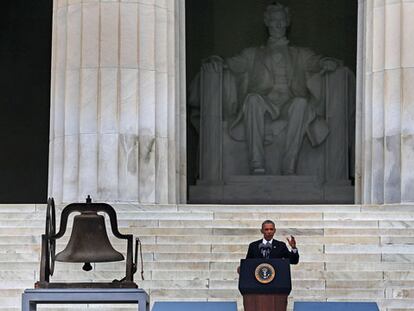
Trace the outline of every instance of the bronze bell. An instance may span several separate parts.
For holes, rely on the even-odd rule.
[[[134,281],[134,275],[137,271],[138,255],[138,251],[140,248],[141,264],[141,275],[143,280],[142,246],[138,237],[135,242],[135,260],[134,262],[133,235],[120,233],[118,228],[116,211],[113,207],[105,203],[92,203],[92,199],[88,196],[85,203],[72,203],[64,207],[61,212],[59,232],[56,232],[56,215],[55,206],[53,198],[48,199],[46,214],[46,221],[45,234],[42,234],[40,271],[40,279],[35,285],[36,288],[139,288]],[[105,223],[105,219],[102,215],[97,213],[105,213],[109,218],[111,232],[116,239],[126,241],[126,245],[125,276],[121,279],[110,282],[84,282],[80,283],[64,282],[50,282],[50,277],[54,274],[55,261],[68,262],[84,262],[84,270],[88,271],[92,269],[91,262],[111,262],[124,260],[124,256],[113,248],[108,238]],[[81,213],[74,217],[72,232],[68,243],[64,250],[58,254],[55,254],[56,242],[65,235],[69,218],[72,213]]]
[[[73,227],[69,242],[64,250],[56,255],[56,261],[67,262],[84,262],[83,270],[90,271],[92,268],[90,264],[92,262],[107,262],[120,261],[124,260],[124,256],[113,248],[107,235],[105,224],[105,220],[103,216],[94,211],[82,211],[81,214],[74,217]]]

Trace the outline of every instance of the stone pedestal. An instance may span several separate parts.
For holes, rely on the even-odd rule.
[[[172,203],[180,202],[185,196],[185,114],[184,101],[180,99],[185,79],[183,75],[184,58],[183,11],[184,1],[96,1],[54,0],[53,34],[49,177],[49,195],[54,197],[57,203],[83,200],[87,194],[100,201],[121,202]]]
[[[263,176],[241,175],[230,176],[221,184],[198,181],[196,186],[190,186],[190,203],[243,204],[292,204],[293,201],[296,204],[352,204],[354,200],[354,189],[350,181],[346,181],[333,183],[325,183],[316,176],[273,176],[269,175]]]

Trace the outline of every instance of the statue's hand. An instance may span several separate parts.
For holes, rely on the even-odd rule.
[[[212,56],[208,58],[204,60],[203,59],[202,68],[203,70],[209,72],[221,72],[225,66],[224,60],[219,56]]]
[[[321,73],[322,74],[326,74],[324,73],[332,72],[336,70],[340,64],[336,59],[332,58],[324,58],[320,61]]]

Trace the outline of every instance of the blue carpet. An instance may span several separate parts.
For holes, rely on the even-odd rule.
[[[237,302],[155,302],[154,307],[153,305],[152,311],[237,311]]]
[[[294,311],[379,311],[376,303],[366,302],[294,302]]]

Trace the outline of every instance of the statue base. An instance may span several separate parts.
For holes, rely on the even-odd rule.
[[[336,181],[323,183],[317,176],[281,176],[263,175],[259,176],[251,175],[236,175],[227,177],[225,181],[209,182],[199,180],[196,185],[190,186],[189,193],[189,203],[197,204],[305,204],[354,204],[354,188],[349,180],[343,181]]]

